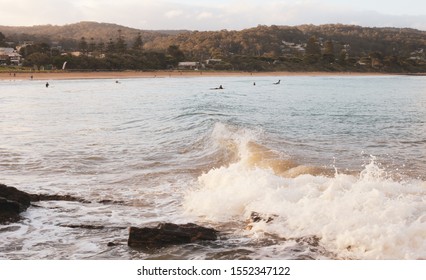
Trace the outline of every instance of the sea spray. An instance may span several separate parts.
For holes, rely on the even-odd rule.
[[[320,244],[340,258],[371,259],[426,259],[426,206],[425,199],[426,193],[425,182],[417,180],[396,181],[386,176],[386,171],[379,166],[374,158],[364,168],[358,175],[352,175],[337,173],[333,176],[327,176],[315,174],[301,174],[291,178],[277,175],[272,168],[252,164],[247,160],[250,156],[249,144],[252,139],[238,143],[240,159],[233,163],[210,170],[199,177],[196,186],[187,193],[183,202],[186,212],[199,218],[218,223],[235,222],[241,224],[248,220],[252,212],[256,212],[275,217],[272,222],[252,223],[249,231],[243,228],[235,229],[236,233],[248,235],[258,238],[260,233],[279,236],[286,239],[314,236],[320,238]]]

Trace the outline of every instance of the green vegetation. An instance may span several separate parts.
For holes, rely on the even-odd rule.
[[[412,29],[388,28],[366,28],[358,26],[339,25],[267,26],[260,26],[240,31],[145,31],[112,24],[104,24],[92,22],[84,22],[76,24],[61,26],[9,27],[0,27],[0,46],[18,47],[23,59],[23,66],[41,69],[61,69],[65,62],[67,69],[106,70],[123,70],[128,69],[139,70],[176,69],[179,62],[186,61],[200,62],[203,67],[208,70],[271,71],[329,71],[426,73],[426,32]]]

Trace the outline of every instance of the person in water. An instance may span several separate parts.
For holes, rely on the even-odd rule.
[[[277,85],[280,84],[280,80],[279,80],[275,83],[273,83]]]
[[[48,88],[49,87],[49,83],[47,82],[46,84],[46,88]]]

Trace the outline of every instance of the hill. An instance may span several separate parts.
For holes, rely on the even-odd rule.
[[[155,49],[164,50],[171,45],[177,45],[185,52],[211,56],[215,50],[223,55],[231,54],[252,55],[263,55],[285,47],[284,43],[305,44],[313,35],[321,41],[331,40],[338,44],[345,45],[350,45],[352,53],[359,55],[363,52],[372,52],[377,51],[387,54],[401,53],[405,55],[421,48],[426,48],[426,31],[405,28],[373,28],[350,25],[332,24],[316,26],[312,25],[288,26],[259,26],[238,31],[227,30],[215,31],[162,30],[143,30],[110,23],[102,23],[86,21],[62,26],[52,25],[43,25],[27,27],[0,26],[0,30],[9,40],[14,42],[25,41],[47,42],[48,43],[65,41],[69,42],[65,46],[75,47],[83,36],[88,40],[92,39],[96,42],[107,42],[121,36],[125,41],[130,42],[140,33],[147,49]],[[69,43],[74,41],[74,45]]]
[[[118,35],[119,29],[122,37],[130,41],[140,34],[144,39],[149,41],[155,38],[165,36],[174,35],[185,31],[171,30],[173,31],[162,30],[156,31],[142,30],[111,23],[102,23],[87,21],[60,26],[56,25],[39,25],[26,27],[22,26],[0,26],[0,31],[7,37],[9,41],[18,42],[26,41],[45,42],[50,43],[54,42],[66,48],[73,48],[82,37],[85,37],[89,41],[92,37],[95,42],[107,42],[111,39],[115,39]]]
[[[116,52],[114,65],[123,60],[123,55],[127,53],[126,59],[130,64],[136,53],[128,53],[138,38],[144,52],[161,53],[165,55],[162,59],[155,55],[157,60],[162,60],[162,65],[176,66],[178,61],[183,59],[202,62],[213,57],[216,64],[208,66],[217,70],[230,69],[254,71],[277,70],[361,71],[379,71],[425,72],[426,31],[404,28],[374,28],[339,24],[287,26],[259,26],[238,31],[231,30],[209,31],[166,30],[162,31],[142,30],[109,23],[81,22],[62,26],[50,25],[23,27],[0,26],[0,32],[4,34],[9,42],[30,41],[47,44],[54,47],[60,46],[62,50],[89,52],[97,50],[98,54]]]

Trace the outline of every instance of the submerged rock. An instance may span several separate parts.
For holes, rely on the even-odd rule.
[[[4,185],[0,183],[0,224],[15,222],[20,220],[20,213],[27,210],[31,206],[31,202],[48,201],[54,200],[69,201],[87,202],[88,201],[68,195],[59,195],[55,194],[51,195],[45,194],[32,194],[21,191],[14,187]]]
[[[217,231],[211,228],[202,227],[192,223],[180,225],[169,223],[163,223],[154,228],[147,228],[149,227],[142,228],[130,227],[129,233],[128,246],[143,249],[156,249],[172,245],[176,245],[190,243],[198,241],[213,241],[217,240]]]
[[[73,201],[77,202],[86,203],[90,203],[90,202],[80,198],[69,195],[61,195],[55,194],[51,195],[47,194],[30,194],[31,200],[32,202],[47,201],[69,201],[73,202]]]

